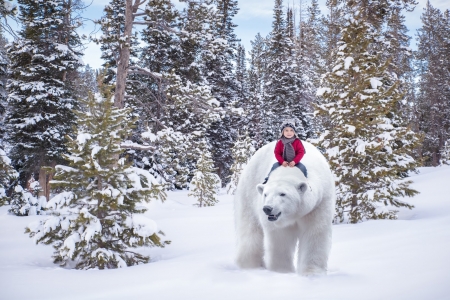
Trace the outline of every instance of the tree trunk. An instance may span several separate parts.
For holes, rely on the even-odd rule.
[[[132,0],[126,0],[125,23],[124,32],[123,36],[126,42],[125,43],[121,43],[121,47],[119,53],[119,60],[117,64],[117,71],[116,84],[114,98],[114,103],[115,107],[120,108],[124,108],[124,101],[126,82],[129,64],[130,54],[131,38],[133,22],[133,9]]]
[[[39,172],[39,184],[42,190],[38,193],[38,197],[43,196],[45,197],[47,202],[49,201],[50,193],[51,189],[50,185],[50,181],[52,180],[54,175],[54,171],[53,171],[56,164],[55,162],[51,162],[50,164],[46,166],[42,166]]]

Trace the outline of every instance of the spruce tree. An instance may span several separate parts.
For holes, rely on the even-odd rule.
[[[190,183],[191,187],[188,195],[196,198],[198,203],[196,204],[198,207],[209,206],[213,206],[219,201],[217,197],[217,186],[220,185],[220,181],[217,175],[214,171],[215,170],[213,161],[209,150],[207,144],[205,140],[200,141],[199,149],[202,149],[197,161],[196,168],[193,173],[193,177]]]
[[[423,25],[418,31],[418,49],[416,53],[416,68],[419,81],[418,86],[417,103],[416,107],[418,128],[425,135],[421,154],[423,157],[426,165],[436,166],[440,164],[442,154],[445,144],[450,138],[450,89],[447,84],[450,80],[450,64],[448,58],[448,54],[450,50],[450,44],[449,40],[450,32],[449,26],[450,22],[449,12],[443,13],[438,9],[434,8],[429,1],[421,17]]]
[[[7,118],[8,139],[13,147],[10,152],[13,165],[19,172],[19,182],[24,187],[29,178],[38,173],[43,193],[48,197],[49,193],[48,184],[49,175],[40,167],[51,166],[63,162],[62,155],[66,150],[64,143],[64,137],[69,133],[74,122],[74,116],[71,110],[77,105],[67,75],[77,69],[80,65],[80,53],[76,50],[80,42],[79,37],[74,33],[75,25],[71,25],[66,2],[62,0],[48,1],[19,0],[20,8],[20,14],[19,19],[23,26],[19,33],[19,37],[8,47],[8,53],[10,60],[10,81],[8,85],[8,98],[9,108]]]
[[[297,133],[304,139],[310,136],[310,127],[306,113],[310,104],[302,101],[301,96],[303,92],[304,84],[301,77],[299,66],[296,60],[296,51],[293,41],[289,35],[289,28],[293,26],[287,26],[283,10],[282,0],[276,0],[274,10],[274,18],[271,32],[267,42],[265,58],[267,61],[267,70],[264,81],[264,102],[265,108],[269,110],[266,116],[265,127],[266,140],[271,141],[277,139],[279,135],[279,126],[281,121],[286,118],[296,118],[301,121],[303,129]]]
[[[231,149],[236,136],[237,128],[243,125],[243,120],[234,108],[239,105],[240,99],[238,93],[238,83],[234,74],[235,69],[233,65],[237,63],[238,40],[233,30],[237,25],[233,23],[233,19],[239,10],[237,0],[212,0],[215,5],[215,9],[212,13],[209,20],[212,35],[205,48],[202,54],[203,76],[210,87],[212,95],[220,102],[221,107],[225,108],[225,115],[216,122],[212,124],[208,131],[208,141],[211,147],[214,162],[221,180],[225,183],[228,179],[230,166],[232,160],[231,153]]]
[[[249,134],[251,139],[255,141],[255,147],[258,149],[269,142],[264,133],[264,121],[266,118],[266,112],[269,111],[266,107],[264,101],[264,89],[263,89],[266,70],[266,61],[265,56],[266,42],[264,38],[258,33],[255,37],[254,41],[251,41],[252,48],[250,54],[248,76],[248,83],[249,97],[246,103],[245,112],[246,110],[246,118],[248,121]]]
[[[167,74],[176,70],[176,66],[179,64],[180,58],[179,48],[180,38],[176,32],[179,20],[179,13],[174,7],[170,0],[150,0],[145,9],[145,21],[148,23],[141,33],[142,39],[145,44],[140,53],[140,61],[139,66],[157,74]],[[164,114],[166,103],[166,84],[159,75],[154,77],[143,75],[139,76],[135,74],[134,79],[138,81],[136,97],[136,106],[140,108],[141,112],[141,116],[143,120],[153,119],[160,120],[164,119]],[[160,122],[154,122],[150,125],[154,133],[165,128]]]
[[[27,216],[31,215],[44,214],[44,211],[43,211],[46,200],[44,196],[39,196],[40,191],[41,193],[41,188],[38,181],[34,181],[32,177],[27,185],[25,189],[19,185],[15,185],[13,190],[12,190],[10,199],[8,199],[12,207],[7,211],[17,216]]]
[[[230,170],[232,174],[230,177],[230,183],[228,184],[227,191],[228,194],[234,194],[238,184],[241,173],[243,169],[246,165],[249,160],[253,155],[255,151],[253,144],[253,142],[250,138],[247,131],[244,135],[239,135],[237,140],[232,150],[233,162]]]
[[[0,28],[0,129],[0,141],[2,141],[4,132],[4,116],[6,111],[7,103],[7,92],[6,87],[8,76],[8,63],[9,63],[6,51],[6,46],[7,42],[8,42],[4,36],[3,28]]]
[[[416,195],[417,191],[410,188],[411,181],[403,181],[401,173],[416,168],[417,163],[412,156],[413,149],[417,146],[420,140],[410,128],[398,126],[389,115],[394,114],[397,103],[403,96],[398,87],[399,81],[388,69],[390,62],[382,59],[382,55],[369,50],[378,39],[377,30],[363,18],[357,5],[342,32],[342,37],[338,43],[338,52],[334,53],[335,62],[332,71],[325,74],[321,87],[318,91],[322,104],[317,107],[317,114],[328,115],[330,119],[330,125],[319,139],[318,146],[323,149],[337,180],[337,189],[336,220],[340,222],[346,221],[354,223],[369,219],[396,219],[395,207],[413,208],[410,204],[403,202],[399,197]]]
[[[165,188],[169,190],[186,188],[189,180],[190,170],[189,165],[191,156],[189,154],[192,150],[189,136],[169,128],[163,129],[155,133],[148,128],[148,131],[141,133],[144,143],[151,144],[157,149],[151,152],[145,152],[141,161],[137,165],[148,170]]]
[[[148,202],[153,199],[165,200],[165,194],[160,186],[156,184],[154,178],[145,170],[132,167],[128,161],[121,146],[124,137],[130,135],[133,124],[129,109],[116,109],[112,101],[106,100],[98,94],[84,103],[87,111],[77,111],[78,119],[75,131],[76,139],[69,139],[68,145],[69,153],[64,157],[70,162],[70,166],[57,165],[55,178],[51,183],[53,188],[58,188],[61,192],[51,199],[47,205],[52,218],[29,225],[25,231],[38,243],[51,244],[55,247],[54,262],[64,266],[75,260],[77,269],[106,268],[125,267],[148,262],[150,258],[131,249],[143,246],[152,246],[163,247],[167,242],[161,241],[155,222],[141,215],[147,210],[141,206],[142,201]]]
[[[11,188],[12,181],[17,177],[17,172],[13,169],[11,165],[11,161],[3,149],[0,148],[0,205],[4,205],[10,203],[10,199],[7,195],[7,191]]]

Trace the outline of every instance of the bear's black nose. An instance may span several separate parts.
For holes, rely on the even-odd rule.
[[[272,207],[268,206],[264,206],[263,208],[263,212],[264,211],[266,215],[270,215],[273,209]]]

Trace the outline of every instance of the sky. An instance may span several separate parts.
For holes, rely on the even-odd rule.
[[[264,37],[271,31],[273,11],[274,0],[238,0],[238,5],[240,9],[234,20],[237,25],[235,32],[248,52],[251,48],[251,42],[258,32]],[[85,25],[80,29],[80,33],[89,35],[97,29],[91,20],[102,18],[104,6],[109,3],[109,0],[92,0],[92,2],[82,14],[87,19]],[[421,22],[420,17],[426,4],[427,0],[418,0],[418,4],[413,12],[406,12],[406,26],[409,28],[411,37],[415,35],[417,29],[421,27]],[[93,43],[88,43],[83,60],[87,64],[94,68],[99,68],[102,64],[100,48]],[[450,8],[450,2],[447,0],[431,0],[431,5],[443,11]],[[284,6],[290,5],[298,10],[300,1],[303,1],[304,6],[308,5],[310,1],[306,0],[290,0],[288,1],[284,0]],[[327,14],[326,0],[319,0],[320,7],[322,14]],[[411,48],[416,49],[414,36],[411,42]],[[141,30],[142,26],[138,26],[135,30]],[[180,8],[182,4],[176,3]],[[101,31],[95,34],[100,35]],[[88,0],[84,3],[90,3]],[[178,3],[178,0],[173,1]]]

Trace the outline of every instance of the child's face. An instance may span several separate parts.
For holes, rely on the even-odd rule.
[[[286,127],[285,129],[284,127],[283,134],[286,138],[291,138],[295,135],[295,131],[291,128],[290,127]]]

